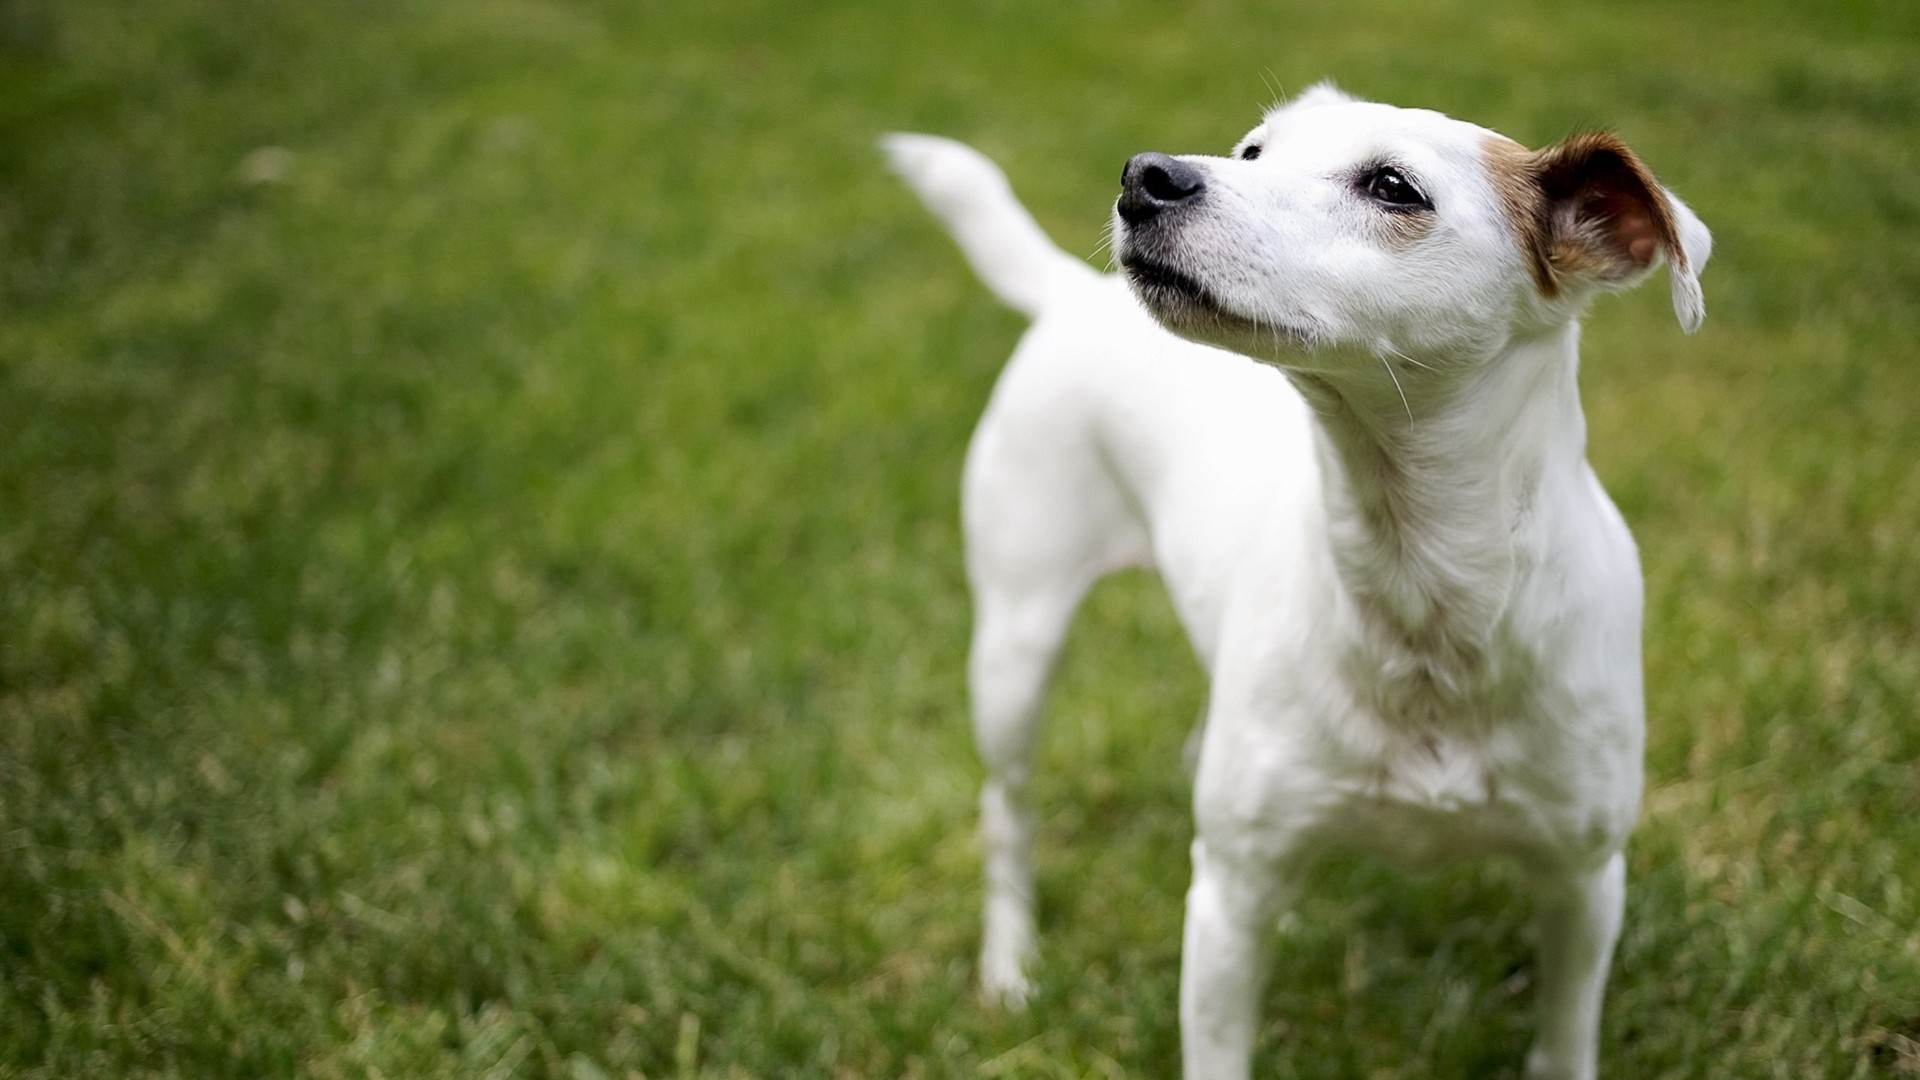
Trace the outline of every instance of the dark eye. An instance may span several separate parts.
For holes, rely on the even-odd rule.
[[[1403,173],[1394,166],[1382,166],[1363,176],[1362,187],[1366,194],[1382,203],[1395,207],[1432,209],[1432,205],[1424,193]]]
[[[1260,144],[1250,144],[1243,148],[1239,155],[1242,160],[1250,161],[1256,159],[1261,155],[1262,149]]]

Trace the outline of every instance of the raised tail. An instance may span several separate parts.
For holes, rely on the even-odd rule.
[[[880,140],[893,168],[947,226],[980,278],[1001,301],[1030,317],[1037,317],[1066,282],[1095,274],[1090,266],[1056,246],[1014,195],[1003,173],[992,161],[974,149],[956,141],[924,134],[894,133]]]

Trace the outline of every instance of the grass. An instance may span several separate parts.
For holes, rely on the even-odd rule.
[[[1617,128],[1716,229],[1706,332],[1682,339],[1657,287],[1601,305],[1588,325],[1586,380],[1595,461],[1639,534],[1649,576],[1650,785],[1605,1031],[1604,1066],[1621,1078],[1920,1076],[1920,400],[1912,368],[1920,327],[1920,8],[1894,0],[1825,5],[1640,0],[1591,10],[1528,0],[1363,0],[1304,11],[1233,0],[1178,11],[1136,0],[935,10],[858,4],[349,0],[245,5],[14,0],[0,26],[0,1076],[1117,1077],[1174,1074],[1178,927],[1189,829],[1178,753],[1203,691],[1166,603],[1144,577],[1103,585],[1078,626],[1042,754],[1044,971],[1032,1011],[1003,1016],[970,996],[978,887],[961,670],[967,623],[953,492],[965,436],[1018,329],[877,162],[872,137],[900,127],[965,136],[1001,160],[1045,224],[1073,250],[1093,251],[1120,161],[1137,149],[1225,149],[1273,94],[1331,74],[1364,95],[1443,108],[1540,144],[1587,124]],[[1325,867],[1285,945],[1258,1060],[1267,1076],[1513,1076],[1530,1030],[1523,897],[1499,867],[1407,879],[1356,861]]]

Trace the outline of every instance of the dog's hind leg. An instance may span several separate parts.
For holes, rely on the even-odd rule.
[[[1028,798],[1031,763],[1044,697],[1074,612],[1089,586],[1109,570],[1148,562],[1148,541],[1090,447],[1033,454],[1029,445],[1014,453],[1006,432],[988,427],[970,454],[965,495],[966,535],[976,614],[968,670],[975,738],[987,772],[981,796],[980,834],[984,851],[986,895],[980,978],[987,997],[1018,1007],[1030,993],[1029,967],[1036,949],[1035,894],[1031,857],[1033,818]]]
[[[1041,709],[1053,665],[1079,598],[1080,590],[1065,582],[1059,590],[1022,595],[996,589],[976,590],[976,622],[968,665],[976,743],[987,772],[981,795],[979,831],[984,852],[986,893],[980,976],[986,995],[1009,1005],[1022,1004],[1030,990],[1026,972],[1036,948],[1035,899],[1031,853],[1033,822],[1028,797],[1032,755]]]

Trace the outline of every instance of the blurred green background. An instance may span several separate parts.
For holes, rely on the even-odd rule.
[[[1617,1078],[1920,1076],[1920,378],[1920,4],[1668,1],[1584,6],[1525,0],[891,5],[724,2],[11,0],[0,7],[0,1076],[1152,1077],[1177,1071],[1177,942],[1189,830],[1179,752],[1203,690],[1165,601],[1143,575],[1103,585],[1076,630],[1042,753],[1042,991],[1025,1016],[981,1008],[970,992],[979,889],[961,669],[968,621],[954,503],[963,442],[1021,325],[975,284],[945,237],[879,165],[874,136],[901,127],[965,137],[1000,160],[1040,219],[1071,250],[1094,251],[1124,158],[1142,149],[1224,152],[1273,98],[1329,76],[1360,95],[1446,110],[1540,145],[1588,125],[1617,129],[1716,231],[1704,333],[1679,335],[1659,284],[1596,308],[1584,362],[1594,460],[1641,539],[1649,583],[1650,785],[1605,1028],[1604,1072]],[[1470,866],[1418,880],[1347,861],[1322,869],[1282,950],[1259,1055],[1266,1076],[1513,1077],[1531,1030],[1524,900],[1507,870]]]

